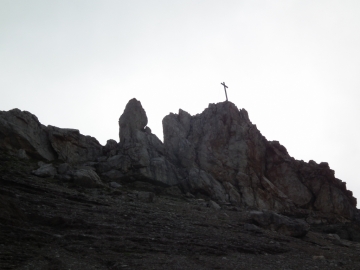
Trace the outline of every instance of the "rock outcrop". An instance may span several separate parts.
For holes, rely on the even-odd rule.
[[[2,149],[14,153],[21,152],[23,157],[29,156],[50,161],[56,159],[56,154],[50,143],[46,129],[46,127],[39,122],[36,116],[26,111],[22,111],[18,109],[14,109],[7,112],[4,111],[0,111],[0,149]]]
[[[119,135],[120,141],[118,145],[114,140],[109,140],[104,148],[104,156],[98,158],[98,164],[96,164],[97,171],[105,178],[112,181],[139,179],[156,183],[170,186],[178,184],[178,180],[179,176],[176,168],[165,155],[165,149],[163,143],[158,139],[156,135],[152,134],[150,128],[146,126],[148,121],[145,111],[142,107],[140,101],[133,99],[128,102],[124,111],[119,120]]]
[[[73,180],[76,185],[88,188],[93,188],[100,187],[102,186],[102,182],[100,178],[95,171],[90,168],[79,168],[81,169],[74,170],[72,173]]]
[[[251,211],[250,214],[251,220],[257,225],[263,228],[272,230],[280,233],[286,235],[294,237],[302,237],[306,235],[310,228],[309,224],[304,221],[300,219],[294,219],[271,212],[263,211],[265,212],[255,211]]]
[[[269,142],[251,122],[245,109],[239,110],[232,102],[223,102],[216,104],[212,104],[200,114],[192,116],[181,110],[176,114],[170,114],[163,119],[164,137],[164,146],[171,161],[180,166],[186,171],[186,176],[181,184],[187,190],[193,193],[203,193],[218,201],[226,202],[257,209],[269,209],[281,212],[293,211],[295,209],[305,209],[337,214],[352,219],[355,213],[356,199],[352,197],[352,193],[346,190],[345,183],[335,178],[334,173],[326,163],[317,164],[313,162],[306,163],[290,157],[284,146],[275,141]]]
[[[202,113],[192,117],[187,113],[180,110],[178,115],[172,113],[163,119],[164,135],[164,144],[171,159],[179,164],[187,171],[188,175],[183,185],[191,191],[203,193],[219,201],[232,203],[260,209],[274,209],[280,211],[284,211],[293,207],[293,202],[267,178],[265,173],[267,141],[250,121],[245,110],[238,110],[235,105],[229,102],[225,102],[217,104],[212,104]]]
[[[44,164],[41,162],[40,161],[40,166],[37,170],[33,170],[33,174],[40,177],[48,177],[52,178],[56,175],[57,171],[55,167],[51,163],[49,164]]]
[[[147,125],[148,121],[145,111],[138,100],[132,99],[128,103],[119,120],[119,133],[120,143],[110,139],[105,146],[101,146],[95,138],[83,135],[74,129],[63,129],[51,126],[44,127],[33,114],[15,109],[8,112],[0,112],[0,149],[16,155],[21,158],[31,158],[48,161],[58,160],[64,162],[59,165],[47,165],[34,170],[34,174],[43,177],[54,177],[86,187],[98,187],[103,186],[102,182],[146,181],[168,186],[178,186],[184,193],[206,196],[218,204],[233,205],[237,207],[262,210],[269,210],[281,213],[301,213],[308,216],[315,211],[348,219],[353,219],[356,213],[356,200],[346,188],[346,184],[334,176],[334,171],[330,169],[327,163],[303,162],[290,157],[285,147],[276,141],[267,141],[250,119],[245,109],[240,110],[231,102],[212,104],[200,114],[193,116],[180,109],[178,114],[170,114],[163,119],[164,143],[160,141]]]
[[[128,103],[123,113],[119,119],[119,134],[120,142],[127,143],[126,140],[131,141],[137,141],[142,140],[142,136],[140,135],[139,131],[143,132],[148,122],[147,116],[145,111],[139,101],[135,99],[131,99]]]
[[[0,149],[16,154],[23,158],[30,157],[43,160],[50,161],[58,159],[69,162],[75,163],[95,160],[102,155],[103,148],[96,139],[90,136],[81,135],[77,129],[63,129],[52,126],[45,126],[40,123],[36,116],[26,111],[22,111],[18,109],[14,109],[7,112],[0,110]]]
[[[68,162],[75,163],[89,161],[95,161],[98,157],[102,155],[103,148],[96,139],[90,136],[85,136],[80,134],[79,130],[73,129],[64,129],[52,126],[47,126],[48,137],[52,147],[55,151],[59,159]]]

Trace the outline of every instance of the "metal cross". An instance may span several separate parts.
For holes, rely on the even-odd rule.
[[[226,88],[227,88],[229,87],[225,85],[225,82],[224,82],[220,84],[224,86],[224,88],[226,97],[226,101],[228,101],[227,93]]]

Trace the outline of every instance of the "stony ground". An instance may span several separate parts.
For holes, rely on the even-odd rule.
[[[82,189],[55,179],[38,178],[29,173],[36,165],[32,163],[12,160],[5,156],[0,156],[0,269],[178,269],[360,269],[360,243],[347,241],[335,241],[328,234],[311,231],[302,239],[284,236],[271,230],[255,229],[248,225],[248,211],[224,204],[220,210],[211,207],[205,198],[197,198],[183,195],[180,191],[174,188],[164,188],[141,182],[128,183],[116,188]]]

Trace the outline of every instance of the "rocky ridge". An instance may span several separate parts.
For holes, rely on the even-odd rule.
[[[0,244],[0,269],[241,269],[303,269],[330,268],[358,269],[360,265],[358,257],[360,229],[356,200],[343,182],[336,178],[327,163],[303,162],[290,157],[284,146],[275,141],[269,142],[251,122],[245,109],[238,110],[231,102],[212,104],[200,114],[193,116],[182,110],[163,119],[164,143],[160,141],[147,125],[147,116],[139,101],[131,99],[119,120],[119,143],[110,139],[104,147],[93,137],[83,135],[77,130],[42,125],[35,116],[28,112],[16,109],[0,113],[0,234],[3,240]]]
[[[82,135],[76,129],[63,129],[51,126],[44,127],[33,114],[16,109],[0,113],[0,148],[24,158],[30,157],[50,162],[64,163],[55,167],[47,165],[33,172],[39,176],[43,174],[44,169],[52,171],[43,175],[81,183],[90,187],[101,185],[103,177],[104,182],[115,181],[119,182],[139,179],[167,186],[177,186],[185,193],[205,196],[221,204],[230,204],[248,209],[271,210],[280,213],[297,213],[310,217],[319,213],[334,217],[352,220],[357,216],[356,199],[352,196],[352,192],[346,189],[346,183],[336,178],[326,162],[316,164],[313,160],[308,163],[296,160],[288,154],[286,148],[276,141],[268,141],[251,122],[245,109],[240,110],[231,102],[212,104],[200,114],[193,116],[180,109],[178,114],[170,114],[163,119],[164,143],[160,141],[147,125],[147,116],[139,101],[132,99],[127,105],[119,120],[119,143],[110,139],[105,146],[101,146],[95,138]]]

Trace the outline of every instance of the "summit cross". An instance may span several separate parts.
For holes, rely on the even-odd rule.
[[[226,97],[226,101],[228,101],[227,93],[226,88],[227,88],[229,87],[225,85],[225,82],[223,82],[220,84],[224,86],[224,89]]]

